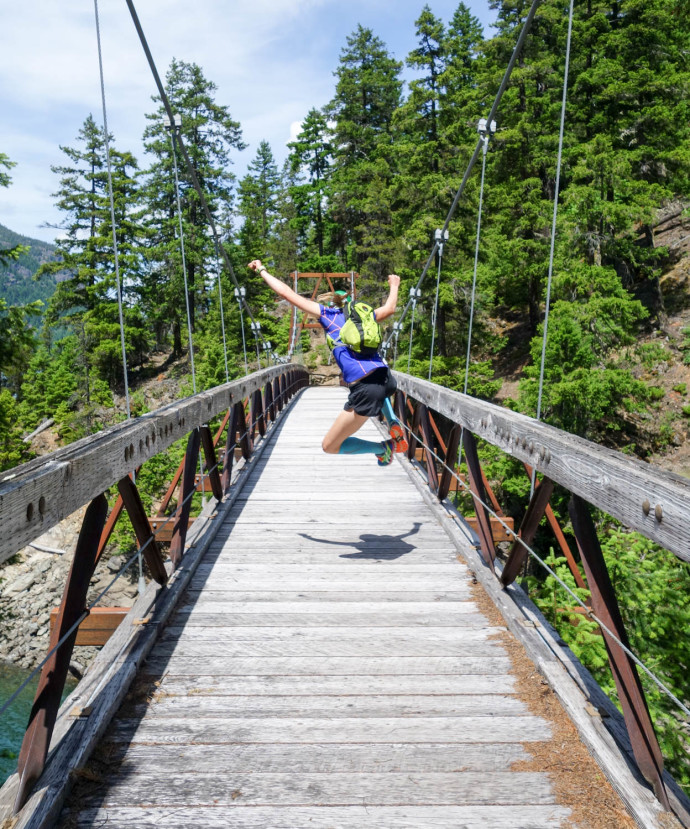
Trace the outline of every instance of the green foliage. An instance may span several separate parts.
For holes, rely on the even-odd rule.
[[[6,389],[0,389],[0,472],[16,466],[30,458],[28,447],[22,440],[22,430],[18,424],[17,405],[11,393]]]
[[[614,527],[608,527],[606,533],[601,533],[602,549],[633,652],[646,664],[677,697],[687,703],[690,699],[690,688],[686,666],[690,657],[690,644],[685,632],[690,621],[690,566],[642,536]],[[530,591],[536,602],[577,656],[588,667],[607,694],[617,701],[615,685],[609,668],[603,639],[595,622],[567,610],[575,605],[574,601],[552,576],[529,578]],[[678,726],[678,708],[644,673],[640,673],[651,713],[669,770],[682,785],[690,785],[690,772],[686,764],[688,746]],[[587,598],[587,592],[578,589],[564,559],[552,554],[546,561],[581,600]]]

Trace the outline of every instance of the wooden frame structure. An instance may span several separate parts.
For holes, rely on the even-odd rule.
[[[299,284],[300,280],[315,280],[310,297],[314,302],[320,292],[325,292],[323,286],[324,280],[328,291],[338,290],[338,283],[346,279],[349,292],[353,299],[356,297],[356,283],[359,278],[359,274],[353,271],[340,273],[318,273],[293,271],[291,275],[293,280],[292,288],[296,293],[300,293]],[[298,312],[292,320],[288,342],[296,342],[304,330],[321,329],[320,322],[310,322],[308,315],[304,312]],[[296,324],[297,330],[295,334],[293,329]]]

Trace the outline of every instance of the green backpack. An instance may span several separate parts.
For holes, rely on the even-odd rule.
[[[366,303],[348,301],[343,307],[346,320],[340,332],[340,341],[357,354],[365,357],[374,355],[377,351],[382,339],[380,325],[375,321],[374,309]]]

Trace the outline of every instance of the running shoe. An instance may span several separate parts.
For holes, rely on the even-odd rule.
[[[408,451],[408,443],[405,438],[402,424],[396,420],[390,424],[389,431],[394,444],[393,451],[396,453]]]
[[[383,442],[383,449],[382,453],[376,453],[377,462],[379,466],[385,466],[392,463],[394,450],[394,442],[391,440],[387,440]]]

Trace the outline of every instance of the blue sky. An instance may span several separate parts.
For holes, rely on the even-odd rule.
[[[249,3],[220,0],[139,0],[136,7],[159,71],[163,76],[172,58],[198,63],[218,88],[217,99],[240,122],[248,149],[235,156],[234,172],[241,177],[262,139],[268,140],[279,164],[286,157],[288,142],[311,106],[322,107],[333,95],[335,69],[347,36],[360,24],[371,28],[399,61],[416,46],[414,23],[424,5],[423,1],[396,0],[253,0]],[[57,178],[49,168],[64,161],[59,145],[73,146],[79,129],[89,112],[102,124],[93,0],[33,0],[5,5],[3,12],[3,47],[0,51],[0,150],[18,164],[11,172],[13,183],[9,189],[0,189],[0,223],[26,236],[52,241],[59,231],[41,226],[60,222],[51,194],[57,189]],[[131,150],[144,167],[146,163],[141,142],[146,113],[152,110],[153,81],[124,0],[99,0],[99,6],[109,127],[119,148]],[[465,0],[489,34],[493,15],[486,0]],[[429,7],[447,24],[458,4],[457,0],[430,0]]]

